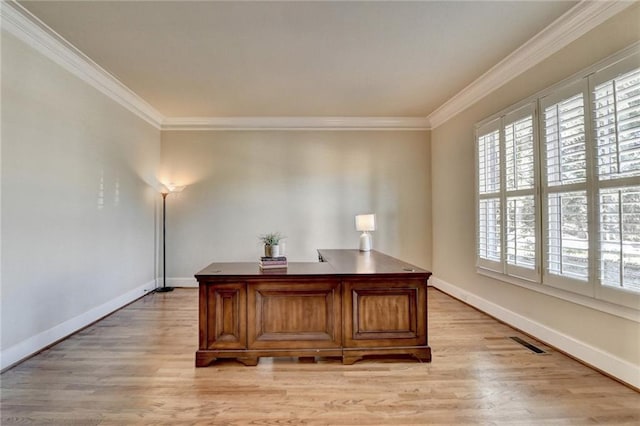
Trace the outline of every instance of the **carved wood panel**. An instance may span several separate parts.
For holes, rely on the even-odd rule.
[[[345,280],[343,284],[345,310],[344,325],[345,347],[382,347],[402,345],[426,345],[426,287],[426,283],[421,280],[393,281],[372,280],[368,281],[353,281]]]
[[[304,348],[336,348],[341,346],[341,304],[340,283],[336,280],[319,280],[310,282],[269,282],[249,285],[248,294],[248,345],[250,349],[288,349],[293,347]]]
[[[207,344],[207,348],[212,349],[243,349],[247,347],[246,340],[246,285],[243,283],[231,283],[212,286],[207,286],[208,292],[207,299],[211,317],[216,321],[209,321],[207,333],[208,339]]]

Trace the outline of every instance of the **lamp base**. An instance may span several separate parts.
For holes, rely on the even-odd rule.
[[[157,292],[163,293],[166,292],[170,292],[174,290],[174,288],[172,287],[160,287],[155,290]]]
[[[360,239],[359,250],[365,252],[371,251],[371,236],[367,232],[363,232],[360,237]]]

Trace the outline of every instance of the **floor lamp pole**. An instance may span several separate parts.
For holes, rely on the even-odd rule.
[[[163,286],[155,290],[158,292],[169,292],[174,290],[174,287],[166,287],[166,198],[169,193],[162,192],[163,204],[162,212],[163,220]]]

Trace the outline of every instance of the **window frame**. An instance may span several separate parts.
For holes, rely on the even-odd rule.
[[[598,181],[596,158],[597,146],[593,94],[596,86],[640,67],[640,42],[636,42],[623,50],[477,123],[474,127],[476,182],[476,271],[483,275],[629,319],[640,323],[640,292],[632,290],[602,285],[600,281],[600,261],[599,208],[600,189],[618,187],[621,180],[629,181],[629,178]],[[536,214],[536,262],[535,274],[522,273],[516,265],[507,265],[507,206],[505,126],[525,116],[529,108],[533,110],[534,152],[534,199]],[[547,174],[546,151],[544,140],[544,105],[551,105],[554,99],[562,99],[566,94],[577,90],[583,94],[586,174],[586,182],[549,188],[546,183]],[[549,274],[547,268],[549,244],[548,237],[548,193],[563,192],[568,188],[580,188],[587,193],[588,247],[587,281]],[[479,203],[482,198],[479,189],[478,145],[479,137],[493,127],[499,130],[500,143],[501,262],[490,262],[480,257]],[[640,176],[631,178],[634,183],[640,185]]]
[[[588,296],[594,296],[594,290],[590,281],[593,271],[592,259],[593,239],[594,235],[592,231],[593,213],[590,187],[592,176],[591,176],[589,140],[590,105],[587,82],[584,78],[565,85],[549,94],[538,98],[539,118],[538,122],[540,139],[538,148],[541,159],[541,195],[540,200],[541,204],[542,228],[542,284],[559,288],[568,291]],[[549,222],[548,211],[548,206],[549,195],[555,193],[560,194],[579,191],[584,191],[586,196],[587,210],[588,254],[587,281],[549,273]],[[545,131],[544,112],[547,106],[551,106],[570,98],[581,93],[584,112],[584,124],[586,169],[584,182],[554,185],[549,185],[547,181],[548,171],[546,148],[544,136]]]

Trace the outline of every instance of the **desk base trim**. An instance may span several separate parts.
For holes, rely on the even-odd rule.
[[[431,348],[427,346],[410,347],[380,348],[352,349],[310,349],[306,350],[302,349],[290,350],[285,349],[259,350],[200,350],[196,351],[195,367],[206,367],[218,359],[234,359],[248,366],[256,366],[260,357],[297,357],[302,358],[325,357],[341,357],[344,365],[350,365],[362,359],[367,356],[376,355],[410,355],[422,362],[431,362]]]

